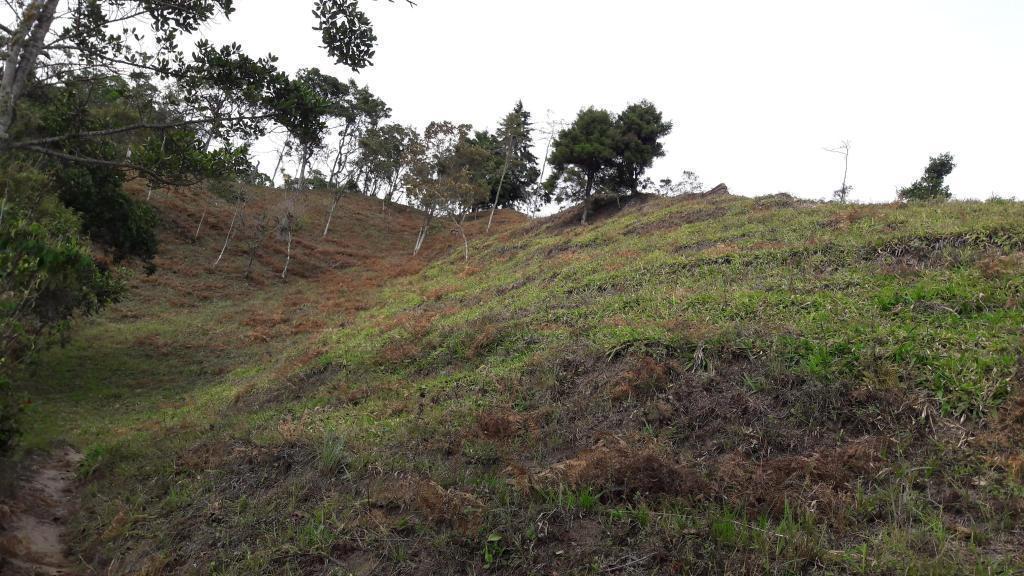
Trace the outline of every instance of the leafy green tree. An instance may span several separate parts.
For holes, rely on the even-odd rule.
[[[360,140],[360,164],[372,181],[380,183],[384,186],[383,201],[385,206],[392,201],[400,185],[405,172],[409,166],[404,162],[405,152],[409,145],[412,134],[412,129],[393,123],[369,128]]]
[[[561,131],[553,144],[549,162],[553,171],[546,183],[547,196],[561,201],[570,200],[582,200],[583,205],[582,224],[586,224],[594,186],[602,172],[614,168],[618,150],[618,136],[612,114],[605,110],[588,108],[581,111],[572,125]],[[559,187],[560,182],[567,184]]]
[[[424,211],[424,220],[417,238],[414,254],[419,253],[434,216],[448,218],[456,227],[464,243],[466,260],[468,260],[469,248],[464,226],[465,218],[472,209],[486,199],[488,189],[486,177],[490,151],[476,144],[470,137],[471,125],[445,122],[430,122],[421,137],[411,138],[409,150],[409,170],[404,179],[410,199]]]
[[[948,200],[951,196],[949,186],[945,184],[945,178],[950,175],[956,166],[953,156],[949,152],[931,158],[922,178],[913,184],[898,191],[898,198],[905,201],[916,200]]]
[[[671,132],[673,123],[665,121],[661,112],[649,101],[645,100],[627,107],[615,120],[616,138],[615,182],[618,187],[634,194],[639,192],[646,172],[653,164],[654,160],[665,155],[664,146],[661,140]]]
[[[391,110],[381,99],[377,97],[366,87],[360,87],[350,79],[347,89],[340,100],[336,101],[337,110],[332,115],[335,121],[334,129],[338,137],[336,146],[329,152],[334,156],[326,188],[331,190],[333,199],[324,228],[323,237],[327,236],[339,201],[345,193],[359,192],[357,170],[362,170],[364,174],[371,172],[366,166],[367,153],[363,145],[363,140],[369,132],[376,129],[382,121],[390,116]],[[372,171],[372,177],[379,177],[379,171]]]
[[[484,132],[477,133],[475,145],[490,152],[491,156],[490,163],[501,166],[500,175],[495,182],[493,176],[499,172],[492,170],[488,183],[491,208],[487,229],[491,227],[495,211],[499,206],[507,207],[528,201],[533,184],[537,181],[540,175],[537,165],[537,159],[532,152],[533,146],[531,116],[520,100],[514,108],[502,121],[494,137]]]

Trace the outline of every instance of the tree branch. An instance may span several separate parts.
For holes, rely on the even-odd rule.
[[[273,118],[275,114],[261,114],[252,116],[240,116],[224,118],[206,118],[182,121],[173,123],[163,124],[142,123],[114,128],[76,133],[22,141],[9,144],[13,148],[27,148],[81,138],[93,138],[113,135],[142,130],[166,130],[182,128],[188,126],[221,122],[225,123],[241,121],[262,120]]]
[[[126,162],[100,159],[70,154],[57,150],[40,146],[31,145],[15,146],[15,147],[36,152],[42,154],[72,162],[132,170],[150,177],[156,180],[161,181],[165,179],[156,172],[146,167]]]

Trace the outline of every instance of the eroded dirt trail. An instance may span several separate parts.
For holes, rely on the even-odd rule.
[[[73,487],[74,469],[82,458],[81,454],[70,448],[62,448],[42,458],[33,461],[19,481],[13,501],[0,508],[0,576],[53,575],[77,575],[76,564],[66,557],[62,539],[65,522],[72,506],[74,493]]]

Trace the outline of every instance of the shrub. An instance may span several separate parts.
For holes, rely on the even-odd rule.
[[[127,195],[123,190],[123,177],[120,172],[106,167],[67,166],[54,172],[54,183],[62,201],[80,214],[83,230],[91,239],[111,252],[117,260],[130,257],[138,257],[149,263],[156,254],[157,240],[155,232],[156,214],[151,208]]]
[[[915,200],[948,200],[951,196],[948,185],[945,185],[945,179],[956,166],[952,154],[946,153],[931,158],[922,178],[910,186],[900,190],[898,194],[899,198],[904,201]]]

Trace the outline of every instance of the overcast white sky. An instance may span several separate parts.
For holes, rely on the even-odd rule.
[[[393,120],[422,127],[431,120],[452,120],[489,128],[521,98],[540,122],[550,109],[555,117],[570,120],[583,107],[591,105],[616,111],[643,98],[653,101],[676,126],[666,145],[668,155],[656,164],[651,176],[676,178],[684,170],[694,170],[708,186],[725,181],[735,194],[760,195],[783,191],[809,198],[828,197],[841,183],[842,159],[821,150],[847,139],[852,142],[850,181],[857,201],[893,200],[897,187],[918,179],[930,155],[951,151],[960,165],[949,180],[955,197],[1023,196],[1024,139],[1024,0],[419,0],[417,7],[363,0],[380,40],[374,67],[357,74],[331,64],[312,29],[311,0],[249,0],[240,2],[231,22],[208,30],[214,42],[239,41],[251,55],[276,53],[287,71],[314,66],[367,85],[394,109]]]

